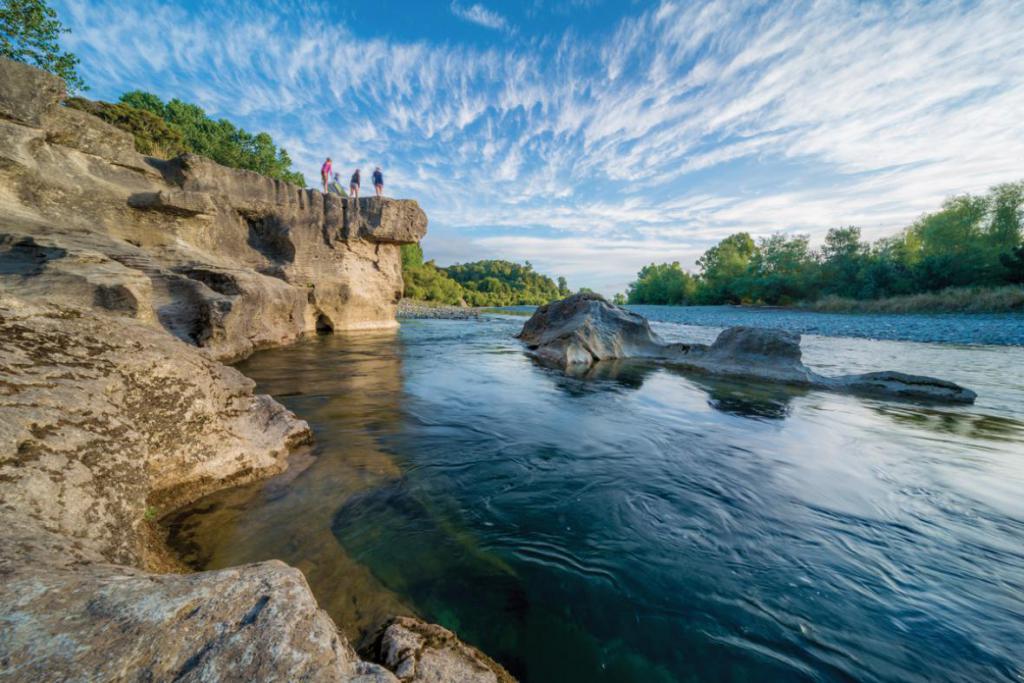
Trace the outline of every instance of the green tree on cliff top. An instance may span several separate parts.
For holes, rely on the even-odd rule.
[[[79,60],[74,54],[61,51],[59,43],[60,34],[70,31],[63,27],[54,10],[41,0],[0,0],[0,56],[39,67],[63,78],[71,92],[88,89],[77,71]]]

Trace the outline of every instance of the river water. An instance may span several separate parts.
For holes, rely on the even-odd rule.
[[[638,363],[609,364],[595,380],[574,379],[530,362],[513,336],[525,319],[492,315],[477,321],[406,321],[398,333],[319,337],[252,356],[238,368],[311,424],[317,443],[278,478],[210,496],[168,520],[172,543],[196,569],[278,558],[303,569],[320,602],[354,640],[391,613],[414,613],[447,626],[497,659],[524,681],[1021,681],[1024,677],[1024,347],[804,336],[805,361],[823,374],[893,369],[948,378],[979,392],[973,407],[928,406],[707,379]],[[660,333],[672,341],[709,341],[731,318],[693,321],[691,310],[647,309]],[[1022,319],[998,315],[984,324],[1013,329]],[[861,318],[861,336],[889,336]],[[820,319],[815,330],[846,334]]]

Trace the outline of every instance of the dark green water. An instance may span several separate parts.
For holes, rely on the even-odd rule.
[[[313,425],[318,445],[279,479],[211,496],[171,520],[173,542],[199,568],[278,557],[303,569],[322,604],[354,638],[381,618],[403,610],[443,624],[496,658],[524,681],[934,681],[1021,681],[1024,668],[1024,349],[806,337],[805,360],[827,373],[896,369],[946,377],[976,389],[981,398],[974,407],[932,407],[713,381],[631,363],[608,367],[599,380],[575,380],[531,363],[512,336],[523,319],[492,318],[483,322],[407,321],[397,335],[323,337],[255,355],[239,368]],[[705,342],[714,329],[662,325],[665,335]]]

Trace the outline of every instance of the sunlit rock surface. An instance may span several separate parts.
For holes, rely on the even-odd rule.
[[[0,680],[253,681],[397,681],[385,667],[361,660],[315,600],[301,572],[275,561],[195,574],[158,574],[181,569],[154,526],[156,516],[219,488],[268,476],[286,468],[288,452],[311,438],[308,426],[268,396],[253,394],[254,383],[218,361],[246,356],[257,348],[287,343],[308,332],[393,327],[402,287],[399,246],[422,238],[428,220],[414,201],[370,198],[356,202],[322,195],[191,155],[167,161],[139,156],[131,136],[86,113],[62,108],[64,83],[37,69],[0,58],[0,548]]]
[[[427,218],[415,201],[371,198],[351,200],[304,189],[248,171],[227,168],[194,154],[167,161],[137,155],[130,135],[85,112],[62,108],[60,80],[23,64],[0,60],[0,288],[28,298],[99,308],[156,325],[221,359],[240,358],[259,348],[288,342],[307,332],[393,327],[402,286],[399,245],[419,241],[426,232]]]
[[[601,361],[634,358],[648,358],[708,374],[907,399],[971,404],[977,397],[973,391],[944,380],[889,371],[834,377],[819,375],[802,363],[799,333],[752,327],[731,327],[722,331],[713,344],[666,344],[651,330],[647,321],[640,315],[609,303],[598,294],[580,293],[563,300],[540,307],[526,323],[519,336],[531,354],[542,362],[571,371],[585,370]]]

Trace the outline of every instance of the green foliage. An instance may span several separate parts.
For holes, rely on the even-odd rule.
[[[717,303],[721,302],[740,303],[743,280],[747,273],[751,259],[756,251],[756,246],[749,233],[741,232],[725,238],[717,245],[711,248],[696,262],[701,271],[702,285],[700,289],[701,303]]]
[[[142,154],[164,158],[171,158],[187,151],[182,134],[158,116],[148,111],[122,104],[115,104],[90,100],[74,96],[65,101],[66,106],[87,112],[132,134],[136,150]]]
[[[401,246],[401,252],[406,298],[456,305],[464,302],[476,306],[538,305],[562,298],[561,288],[551,279],[535,272],[529,263],[522,265],[505,261],[483,261],[440,268],[432,261],[424,262],[421,246],[415,244]],[[560,278],[560,284],[568,291],[564,278]]]
[[[270,136],[264,132],[252,134],[224,119],[214,120],[207,115],[204,110],[196,105],[173,99],[165,103],[156,95],[140,91],[133,91],[121,95],[120,105],[139,111],[147,112],[161,119],[182,137],[184,150],[208,157],[225,166],[250,170],[304,187],[306,183],[303,174],[291,170],[292,161],[286,150],[277,147]]]
[[[628,303],[627,296],[622,293],[615,293],[613,296],[612,303],[619,306],[623,306]]]
[[[77,71],[79,60],[74,54],[61,51],[59,43],[60,35],[69,31],[63,27],[54,10],[41,0],[0,0],[0,56],[36,66],[63,78],[71,92],[83,91],[88,89]]]
[[[977,287],[993,288],[1024,281],[1024,181],[996,186],[983,196],[965,195],[949,198],[938,211],[924,215],[899,234],[869,244],[861,240],[860,229],[852,226],[830,230],[820,250],[811,250],[807,236],[777,234],[755,242],[747,233],[732,234],[710,249],[697,262],[701,273],[695,278],[684,272],[677,263],[646,266],[629,289],[629,303],[751,303],[784,304],[814,300],[845,301],[905,297],[955,288],[960,292],[976,292]],[[925,305],[925,298],[917,298],[907,305]]]
[[[685,305],[693,303],[697,290],[696,278],[683,270],[678,261],[670,264],[651,264],[642,268],[638,275],[637,280],[629,285],[625,299],[629,303],[643,303],[673,305]]]

